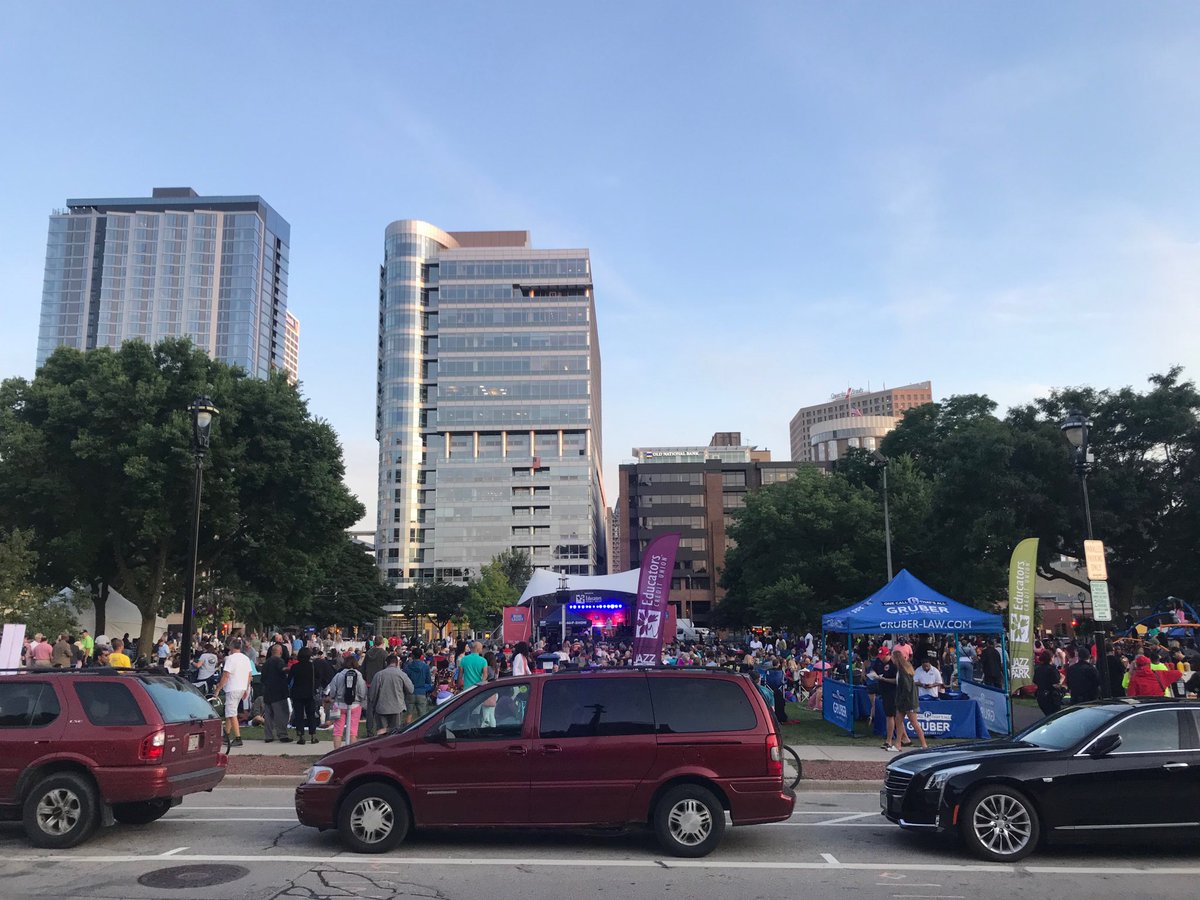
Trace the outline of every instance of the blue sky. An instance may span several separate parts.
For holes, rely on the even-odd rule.
[[[422,218],[448,230],[529,228],[536,246],[591,248],[604,367],[604,446],[610,503],[615,503],[615,469],[635,445],[703,444],[714,430],[731,430],[787,459],[789,419],[796,409],[848,387],[932,379],[936,396],[983,391],[1007,407],[1059,385],[1135,386],[1175,362],[1200,376],[1200,6],[1188,3],[558,3],[33,3],[5,5],[0,39],[0,375],[32,375],[48,214],[70,196],[145,196],[154,185],[191,185],[203,194],[262,194],[292,225],[289,305],[302,320],[301,376],[314,413],[330,419],[344,441],[352,487],[373,511],[376,452],[373,431],[377,282],[385,225],[398,218]]]

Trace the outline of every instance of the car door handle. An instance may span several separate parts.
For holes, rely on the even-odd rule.
[[[523,746],[510,746],[507,750],[508,755],[519,756],[526,756],[529,750]]]
[[[545,754],[562,753],[562,748],[557,745],[546,745],[541,748],[541,752]]]
[[[1175,769],[1188,768],[1190,764],[1186,763],[1179,762],[1175,763],[1168,763],[1163,766],[1164,769]]]

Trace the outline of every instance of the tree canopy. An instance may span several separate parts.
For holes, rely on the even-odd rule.
[[[0,384],[0,523],[36,529],[41,572],[57,581],[110,582],[142,612],[142,647],[152,642],[154,616],[180,608],[191,518],[193,461],[189,404],[197,395],[208,394],[220,410],[206,464],[198,566],[213,584],[228,589],[242,618],[256,624],[298,617],[307,610],[328,568],[336,563],[345,529],[364,514],[362,506],[343,485],[344,467],[337,438],[328,423],[312,418],[302,397],[281,373],[265,380],[250,379],[239,369],[213,360],[186,340],[170,339],[153,346],[137,341],[86,352],[59,347],[31,380],[9,379]]]
[[[1008,562],[1014,546],[1025,537],[1039,537],[1038,574],[1087,589],[1086,579],[1050,566],[1061,556],[1080,558],[1086,531],[1080,487],[1059,423],[1071,410],[1082,410],[1091,420],[1090,442],[1096,460],[1088,481],[1096,537],[1106,544],[1111,595],[1118,608],[1151,603],[1169,594],[1194,599],[1200,564],[1194,549],[1200,539],[1200,392],[1175,368],[1150,378],[1149,390],[1074,388],[1059,390],[998,417],[995,403],[981,394],[957,396],[909,410],[879,448],[886,458],[895,570],[906,567],[943,593],[982,608],[1006,598]],[[718,618],[732,625],[814,623],[823,613],[866,597],[885,582],[881,471],[866,451],[852,451],[825,474],[807,468],[791,481],[751,493],[729,532],[734,541],[721,579],[728,596],[717,608]]]

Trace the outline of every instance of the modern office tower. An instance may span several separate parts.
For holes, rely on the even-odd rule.
[[[299,320],[288,310],[285,318],[283,366],[291,383],[297,383],[299,376],[298,368],[300,327]]]
[[[860,447],[871,450],[876,449],[879,440],[897,424],[906,410],[932,401],[931,381],[871,392],[860,388],[832,395],[828,402],[799,409],[790,422],[791,459],[798,461],[832,462],[850,447]]]
[[[769,452],[742,443],[738,432],[716,433],[708,447],[633,448],[634,462],[620,465],[615,528],[620,548],[613,552],[626,570],[640,566],[643,551],[651,540],[664,533],[678,532],[681,536],[669,598],[678,615],[706,625],[713,609],[725,593],[718,585],[729,543],[726,532],[738,510],[744,506],[746,493],[768,485],[790,480],[805,463],[771,461]]]
[[[388,582],[401,587],[434,580],[463,581],[500,552],[513,547],[530,553],[534,565],[569,574],[606,573],[605,501],[601,473],[600,361],[589,253],[585,249],[543,250],[531,248],[528,231],[446,232],[423,221],[403,220],[386,228],[384,264],[381,268],[377,396],[379,459],[377,559]]]
[[[74,199],[50,216],[37,360],[39,368],[57,346],[67,345],[83,350],[118,346],[128,338],[153,343],[168,337],[186,336],[216,359],[239,366],[252,376],[265,377],[284,366],[290,225],[259,196],[200,197],[192,188],[155,188],[150,198]]]

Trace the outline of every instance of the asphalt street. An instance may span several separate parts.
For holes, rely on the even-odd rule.
[[[794,815],[788,823],[731,829],[715,854],[697,861],[663,857],[650,833],[617,834],[464,830],[416,833],[394,853],[379,857],[345,853],[336,836],[297,825],[289,790],[274,788],[223,789],[190,798],[157,823],[142,827],[116,826],[101,830],[90,842],[70,852],[33,850],[17,824],[0,824],[0,879],[5,897],[87,897],[96,900],[180,897],[188,900],[358,897],[380,900],[514,896],[527,900],[581,896],[722,898],[831,897],[840,892],[883,900],[953,900],[1013,896],[1026,900],[1131,895],[1195,898],[1200,869],[1197,835],[1185,836],[1171,846],[1049,848],[1014,866],[987,865],[965,855],[954,841],[905,834],[879,817],[876,793],[802,792]]]

